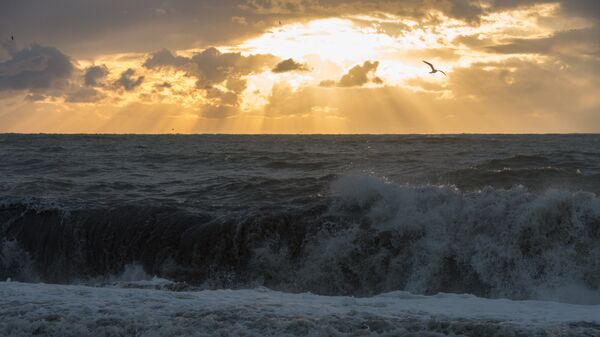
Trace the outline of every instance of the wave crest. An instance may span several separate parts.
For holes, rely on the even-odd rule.
[[[250,209],[245,216],[231,215],[192,214],[182,209],[142,205],[125,205],[114,208],[79,209],[64,212],[58,207],[38,208],[23,204],[2,205],[0,212],[1,237],[5,242],[15,242],[30,257],[32,268],[42,281],[68,282],[78,278],[117,274],[133,263],[140,263],[148,274],[211,288],[253,286],[261,286],[290,291],[311,291],[316,293],[366,295],[396,290],[425,294],[444,292],[470,293],[486,297],[504,297],[519,299],[564,297],[565,290],[597,294],[600,285],[600,198],[592,193],[557,190],[535,193],[521,187],[506,189],[487,188],[466,192],[451,186],[399,185],[371,176],[347,176],[332,183],[330,194],[322,203],[263,211]],[[0,274],[13,278],[12,271],[0,263]]]
[[[420,293],[432,293],[440,291],[466,292],[495,297],[527,298],[544,296],[536,290],[560,287],[571,283],[584,284],[596,290],[600,284],[600,247],[594,244],[600,236],[600,200],[594,193],[552,190],[539,194],[532,193],[521,186],[506,190],[488,187],[476,192],[463,192],[450,186],[404,186],[388,183],[374,177],[345,177],[332,186],[337,200],[335,208],[339,212],[354,213],[354,222],[362,224],[363,230],[346,236],[365,247],[355,251],[359,256],[371,246],[368,240],[386,240],[376,254],[386,257],[379,261],[367,259],[365,266],[385,280],[384,284],[404,283],[403,289]]]

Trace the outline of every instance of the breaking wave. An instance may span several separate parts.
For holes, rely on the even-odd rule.
[[[309,291],[321,294],[368,295],[397,290],[423,294],[443,292],[468,293],[486,297],[505,297],[513,299],[544,299],[600,304],[600,198],[593,193],[562,190],[531,191],[521,186],[507,189],[487,187],[480,190],[468,191],[449,186],[395,184],[379,178],[355,175],[343,177],[332,184],[328,195],[319,202],[290,205],[268,210],[250,209],[244,215],[201,213],[179,208],[140,203],[108,207],[64,207],[46,204],[40,201],[6,200],[0,204],[0,277],[26,281],[69,283],[121,274],[134,263],[144,270],[133,270],[148,279],[151,275],[203,288],[263,286],[284,291]]]

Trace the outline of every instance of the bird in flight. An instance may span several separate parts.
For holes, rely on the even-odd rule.
[[[432,71],[429,73],[432,74],[439,72],[443,74],[445,75],[443,76],[447,76],[445,72],[441,70],[435,69],[435,68],[432,64],[428,62],[423,60],[423,62],[431,67]]]

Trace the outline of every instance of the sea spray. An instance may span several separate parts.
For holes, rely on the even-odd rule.
[[[476,191],[464,191],[452,186],[398,184],[372,176],[351,175],[335,180],[321,205],[291,209],[286,212],[249,212],[246,217],[194,214],[182,209],[139,204],[108,208],[77,209],[66,212],[56,208],[32,209],[30,205],[7,204],[1,209],[4,246],[17,245],[31,260],[32,272],[27,274],[10,274],[15,268],[1,270],[3,276],[23,280],[30,275],[49,282],[65,282],[121,273],[127,264],[140,263],[148,274],[211,288],[256,286],[262,285],[281,290],[332,294],[369,295],[396,290],[404,290],[424,294],[443,292],[469,293],[487,297],[506,297],[515,299],[556,298],[565,286],[571,285],[595,295],[600,285],[600,198],[593,193],[550,190],[540,193],[519,186],[509,189],[484,188]]]

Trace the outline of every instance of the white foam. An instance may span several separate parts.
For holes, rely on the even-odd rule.
[[[103,288],[68,285],[30,284],[14,282],[0,282],[0,335],[29,335],[34,330],[68,336],[80,333],[90,336],[102,335],[112,331],[112,335],[133,335],[154,336],[218,334],[235,335],[303,335],[302,330],[297,331],[299,322],[306,322],[305,335],[312,329],[322,334],[320,324],[331,324],[330,329],[340,329],[339,324],[350,327],[371,322],[388,322],[390,326],[420,326],[425,329],[432,329],[431,321],[459,322],[461,327],[469,324],[486,325],[497,328],[554,330],[571,328],[573,322],[583,322],[597,331],[600,320],[600,306],[573,305],[549,302],[478,298],[472,295],[440,294],[433,296],[414,295],[406,292],[392,292],[368,298],[321,296],[307,293],[293,294],[273,291],[263,288],[248,290],[219,290],[192,292],[178,292],[144,289]]]
[[[341,261],[352,261],[343,266],[360,276],[358,282],[368,283],[370,278],[382,278],[377,287],[384,290],[402,289],[418,293],[427,293],[447,289],[481,293],[491,297],[505,297],[521,299],[555,299],[600,304],[598,277],[600,273],[600,248],[594,236],[600,235],[597,225],[600,221],[600,198],[593,193],[552,190],[541,193],[532,193],[522,186],[506,190],[488,187],[478,191],[461,191],[451,186],[413,185],[399,185],[372,176],[347,176],[332,184],[332,195],[335,200],[333,212],[337,214],[354,214],[355,225],[333,235],[322,233],[317,243],[310,243],[311,252],[304,275],[311,277],[321,277],[318,271],[327,270],[342,274],[338,269]],[[582,296],[562,296],[567,285],[577,285]],[[364,243],[382,238],[389,238],[387,245]]]

